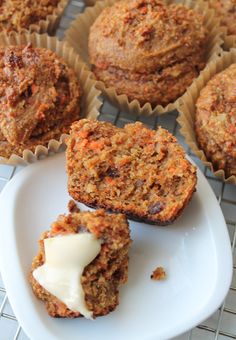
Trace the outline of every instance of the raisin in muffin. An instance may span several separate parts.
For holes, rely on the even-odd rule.
[[[109,123],[83,119],[78,122],[73,123],[68,141],[67,156],[68,190],[71,196],[76,200],[93,207],[101,207],[114,212],[121,212],[133,219],[160,225],[165,225],[174,221],[181,213],[190,200],[195,189],[197,180],[195,167],[186,159],[184,151],[175,138],[166,130],[160,127],[156,131],[150,130],[140,123],[128,124],[123,128],[116,127]]]
[[[56,241],[55,239],[73,235],[82,235],[86,234],[91,236],[100,241],[100,248],[96,257],[83,270],[80,281],[83,291],[85,304],[92,318],[99,316],[105,315],[114,310],[119,303],[119,293],[118,289],[120,285],[126,283],[128,276],[128,251],[131,243],[129,227],[124,215],[119,214],[115,215],[108,214],[101,210],[94,212],[80,212],[76,209],[68,215],[63,215],[59,216],[58,220],[52,224],[51,229],[43,234],[39,242],[39,254],[34,258],[29,278],[30,283],[36,296],[44,302],[50,316],[54,317],[73,318],[83,316],[75,307],[73,311],[63,302],[44,288],[35,278],[41,277],[37,273],[38,269],[45,264],[45,240]],[[68,263],[68,270],[67,274],[70,275],[69,267],[71,263]],[[77,252],[81,252],[82,247],[78,247]],[[48,252],[49,255],[54,256]]]
[[[20,32],[25,29],[28,30],[32,24],[39,24],[40,20],[46,20],[48,15],[51,15],[55,14],[59,4],[63,1],[59,0],[41,0],[37,1],[31,0],[1,0],[0,5],[0,27],[1,31],[5,30],[9,32],[12,31]]]
[[[213,77],[201,91],[198,99],[196,103],[196,107],[195,128],[197,140],[200,147],[204,152],[206,156],[213,164],[214,169],[217,170],[221,169],[225,171],[226,177],[233,175],[236,176],[236,89],[235,85],[236,73],[236,64],[233,64]]]
[[[206,0],[209,4],[210,8],[214,9],[216,14],[220,19],[222,25],[227,27],[228,33],[228,34],[232,35],[236,35],[236,0]]]
[[[114,87],[118,94],[126,94],[129,100],[137,99],[142,104],[149,102],[154,106],[158,104],[166,105],[180,97],[205,65],[205,57],[207,37],[207,30],[204,26],[203,18],[199,13],[180,4],[167,4],[159,0],[136,0],[126,1],[115,2],[113,6],[105,8],[91,27],[89,38],[89,56],[93,71],[97,79],[103,82],[106,87]]]
[[[53,138],[57,138],[63,133],[68,132],[71,123],[79,118],[81,90],[75,72],[60,58],[52,51],[42,48],[36,48],[29,45],[25,46],[12,46],[0,48],[0,156],[8,157],[13,153],[21,156],[24,149],[29,149],[34,151],[37,145],[47,145],[48,141]]]

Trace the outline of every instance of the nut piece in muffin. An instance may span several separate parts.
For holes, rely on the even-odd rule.
[[[208,0],[207,2],[209,3],[209,7],[214,9],[216,14],[220,19],[221,21],[221,25],[226,26],[228,31],[228,34],[235,35],[236,35],[236,0]]]
[[[126,1],[122,0],[112,6],[104,9],[90,29],[89,42],[89,56],[93,71],[97,79],[105,83],[105,87],[114,87],[118,94],[125,94],[130,101],[136,99],[142,104],[148,102],[154,105],[166,105],[180,97],[205,65],[205,57],[207,37],[207,30],[204,26],[202,17],[199,13],[180,4],[167,4],[159,0],[136,0]]]
[[[129,218],[159,225],[165,225],[174,221],[180,214],[191,198],[196,186],[197,179],[195,167],[186,159],[184,150],[177,142],[176,138],[166,130],[160,127],[156,131],[148,129],[142,123],[128,124],[123,128],[118,128],[109,123],[83,119],[78,122],[73,123],[68,141],[67,155],[68,190],[72,198],[89,206],[102,208],[115,212],[125,213]]]
[[[0,156],[8,157],[13,153],[20,155],[25,148],[34,150],[36,146],[40,144],[47,145],[48,141],[53,138],[57,138],[63,133],[68,131],[71,123],[79,118],[81,90],[75,72],[60,58],[52,51],[42,48],[36,48],[29,45],[25,46],[12,46],[0,48]]]
[[[118,289],[120,285],[126,283],[128,276],[128,252],[131,241],[129,228],[125,216],[120,214],[114,215],[105,213],[104,209],[93,212],[73,212],[66,216],[64,215],[59,216],[58,220],[52,224],[51,230],[44,233],[39,242],[39,252],[33,261],[29,280],[35,294],[38,298],[44,301],[47,310],[50,316],[54,317],[73,318],[83,316],[89,319],[105,315],[114,310],[119,303],[119,293]]]
[[[48,15],[53,15],[61,1],[62,0],[41,0],[37,1],[33,0],[1,0],[0,5],[0,27],[1,31],[5,30],[9,32],[12,31],[20,32],[24,29],[28,30],[32,24],[39,24],[40,20],[46,20]]]
[[[221,169],[225,171],[226,177],[233,175],[236,175],[236,88],[235,84],[236,74],[236,64],[232,64],[232,65],[212,78],[202,90],[196,104],[195,129],[198,143],[204,152],[208,160],[212,162],[215,170]]]

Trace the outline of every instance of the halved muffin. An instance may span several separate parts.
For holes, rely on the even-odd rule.
[[[83,316],[89,319],[105,315],[114,310],[119,303],[119,286],[127,281],[128,277],[128,252],[131,241],[129,227],[127,222],[125,216],[120,214],[116,215],[108,214],[103,210],[99,210],[95,212],[84,212],[74,211],[67,215],[61,215],[56,222],[53,223],[51,229],[43,234],[39,242],[40,249],[38,255],[34,258],[29,278],[30,283],[36,296],[44,302],[50,316],[55,317],[73,318]]]
[[[197,180],[195,167],[187,160],[183,149],[177,142],[176,138],[160,126],[156,131],[146,128],[142,123],[128,124],[123,128],[116,127],[109,123],[83,119],[78,122],[73,123],[68,141],[67,154],[68,190],[74,199],[96,208],[100,207],[110,211],[123,213],[133,219],[141,220],[160,225],[165,225],[174,221],[181,213],[190,200],[195,189]]]

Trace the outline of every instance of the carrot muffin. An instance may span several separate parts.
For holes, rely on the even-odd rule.
[[[68,67],[66,63],[53,52],[43,48],[35,48],[30,45],[25,46],[13,46],[0,48],[0,156],[8,157],[13,153],[20,155],[25,148],[34,150],[37,145],[47,145],[48,140],[59,137],[61,133],[68,132],[70,124],[79,118],[81,90],[76,75],[73,70]]]
[[[73,212],[66,216],[64,215],[59,216],[58,220],[52,224],[51,230],[44,233],[39,242],[39,252],[33,261],[29,280],[35,294],[39,299],[43,300],[50,316],[54,317],[73,318],[83,316],[89,319],[105,315],[114,310],[119,303],[119,294],[118,290],[119,286],[127,281],[128,275],[128,250],[131,242],[128,224],[124,215],[112,215],[105,213],[102,209],[95,212]]]
[[[126,94],[130,100],[136,99],[142,104],[150,102],[153,106],[157,104],[165,105],[174,101],[183,94],[205,64],[205,58],[207,35],[207,31],[203,23],[203,18],[199,13],[180,4],[166,4],[160,0],[135,0],[127,1],[123,0],[116,3],[112,6],[104,9],[90,29],[89,42],[89,56],[93,71],[97,79],[103,81],[107,87],[114,87],[118,94]]]
[[[206,1],[209,2],[209,6],[215,10],[216,14],[220,19],[222,25],[227,27],[228,33],[232,35],[236,35],[236,0],[210,0]]]
[[[140,123],[128,124],[123,128],[118,128],[109,123],[83,119],[73,124],[68,141],[67,156],[68,189],[71,196],[76,200],[93,207],[100,207],[115,212],[121,212],[133,219],[140,220],[159,225],[164,225],[173,222],[180,214],[191,198],[196,186],[196,169],[185,157],[184,151],[175,138],[166,130],[160,127],[156,131],[150,130]]]
[[[206,157],[213,163],[213,166],[216,170],[223,169],[227,177],[232,175],[236,175],[236,89],[235,85],[236,73],[236,64],[232,64],[232,65],[212,78],[202,90],[196,104],[196,108],[195,129],[198,143],[205,153]]]
[[[29,29],[30,25],[34,24],[38,24],[42,20],[46,20],[47,16],[54,14],[61,0],[41,0],[37,1],[33,0],[1,0],[0,5],[0,27],[1,31],[5,30],[9,32],[12,31],[20,32],[24,29]]]

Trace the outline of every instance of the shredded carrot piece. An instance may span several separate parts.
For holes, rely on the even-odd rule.
[[[83,139],[88,137],[88,131],[81,130],[81,132],[80,130],[78,134],[79,138],[82,138]]]
[[[99,150],[103,149],[104,145],[104,143],[100,141],[91,141],[89,145],[89,148],[93,150]]]
[[[37,92],[38,92],[39,87],[37,85],[33,84],[31,86],[32,93],[35,94]]]
[[[105,178],[105,179],[108,184],[111,185],[115,185],[116,182],[115,179],[108,177]]]
[[[124,158],[120,160],[119,163],[120,166],[123,166],[129,163],[130,163],[130,159],[128,158]]]

